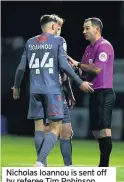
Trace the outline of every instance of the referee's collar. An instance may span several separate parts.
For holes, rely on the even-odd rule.
[[[93,47],[97,44],[101,42],[103,39],[103,37],[100,37],[98,40],[97,39],[93,45],[91,43],[91,47]]]

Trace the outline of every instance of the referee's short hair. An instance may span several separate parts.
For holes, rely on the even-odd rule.
[[[100,29],[101,34],[102,33],[103,25],[102,21],[98,18],[94,17],[92,18],[85,19],[84,23],[89,22],[87,21],[91,21],[92,25],[95,25],[99,27]]]
[[[40,21],[40,26],[42,27],[46,24],[52,22],[58,23],[61,27],[62,25],[64,21],[64,20],[57,15],[53,14],[49,15],[45,15],[41,16]]]

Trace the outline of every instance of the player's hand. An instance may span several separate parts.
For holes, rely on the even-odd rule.
[[[14,85],[11,89],[13,90],[13,99],[17,100],[18,99],[20,98],[20,88],[15,88]]]
[[[68,55],[69,63],[73,66],[78,66],[78,63],[80,62],[76,61],[69,56]]]
[[[93,84],[86,81],[83,81],[83,82],[79,88],[83,91],[87,93],[95,92],[94,91],[92,87],[91,87]]]

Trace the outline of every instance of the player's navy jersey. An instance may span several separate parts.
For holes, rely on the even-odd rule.
[[[79,86],[81,85],[82,81],[82,80],[78,78],[67,61],[67,56],[65,50],[64,52],[63,43],[65,42],[63,38],[59,36],[55,36],[51,34],[47,33],[42,33],[42,34],[32,38],[27,41],[25,48],[20,64],[17,69],[16,73],[14,86],[19,88],[23,75],[24,70],[25,72],[26,63],[28,63],[30,72],[30,93],[49,94],[60,94],[61,92],[61,85],[59,81],[59,74],[60,68],[64,70],[71,77],[76,81]]]

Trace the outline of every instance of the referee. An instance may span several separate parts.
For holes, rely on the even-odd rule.
[[[112,111],[114,106],[115,100],[115,94],[113,90],[113,73],[114,55],[114,51],[112,46],[110,42],[105,39],[101,36],[103,25],[100,19],[98,18],[89,18],[85,20],[83,28],[83,33],[85,37],[85,39],[89,41],[90,43],[86,48],[84,53],[83,56],[81,63],[80,63],[69,57],[69,59],[72,65],[76,66],[82,70],[82,76],[86,78],[87,81],[91,81],[93,85],[94,92],[90,96],[90,122],[91,129],[95,138],[98,140],[99,144],[100,156],[99,167],[108,167],[109,165],[109,160],[112,149],[111,129]]]

